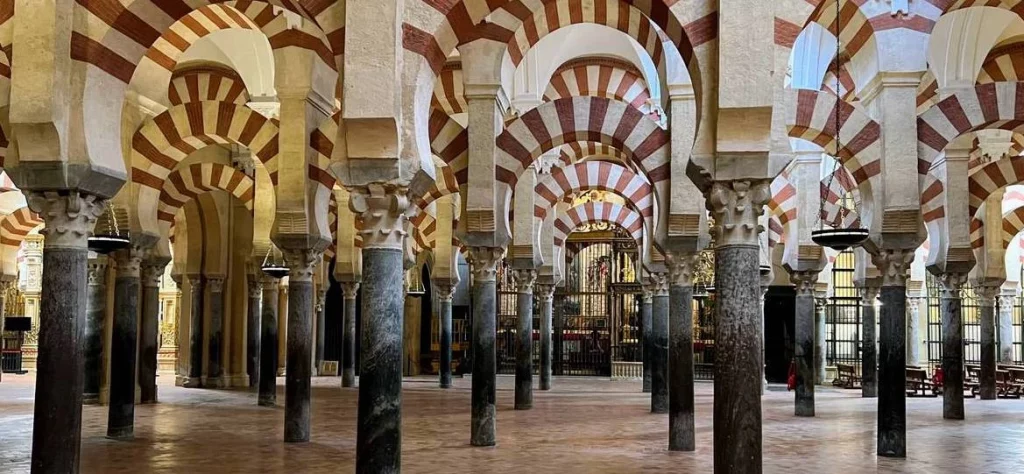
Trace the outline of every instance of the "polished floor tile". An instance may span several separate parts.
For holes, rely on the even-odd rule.
[[[712,467],[712,384],[697,383],[697,452],[671,453],[667,451],[667,415],[649,415],[649,398],[640,392],[640,383],[578,378],[555,378],[553,392],[536,392],[533,411],[513,411],[512,377],[499,377],[498,448],[469,447],[469,379],[457,379],[455,389],[439,390],[433,378],[406,379],[403,394],[403,471],[407,473],[559,473],[710,472]],[[353,472],[357,389],[341,389],[336,378],[314,378],[312,441],[305,444],[283,444],[283,408],[257,408],[254,395],[245,392],[186,389],[170,386],[171,376],[161,377],[161,403],[136,407],[136,440],[122,443],[105,439],[106,407],[86,406],[83,413],[82,473],[155,473],[220,474]],[[860,399],[858,391],[819,389],[816,418],[792,417],[792,393],[770,390],[764,398],[764,471],[783,473],[857,473],[880,472],[940,473],[1024,473],[1024,400],[966,401],[967,421],[943,421],[941,399],[908,399],[908,458],[904,460],[877,458],[874,454],[875,399]],[[0,386],[0,474],[28,472],[32,422],[33,377],[5,375]],[[279,387],[278,403],[283,404],[283,385]]]

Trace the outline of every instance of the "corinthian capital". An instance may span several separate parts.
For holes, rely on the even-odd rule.
[[[872,261],[882,275],[882,281],[881,286],[890,286],[905,287],[909,276],[910,267],[914,257],[914,250],[910,249],[882,249],[877,253],[872,255]]]
[[[498,247],[469,247],[469,263],[471,264],[474,281],[485,282],[496,281],[496,277],[497,267],[504,255],[504,248]]]
[[[88,276],[87,281],[89,286],[94,286],[103,285],[106,283],[107,257],[101,256],[94,259],[90,259],[88,263]]]
[[[351,193],[350,204],[351,210],[358,214],[363,224],[363,229],[358,231],[363,239],[363,248],[385,248],[403,250],[404,241],[408,233],[406,223],[407,219],[406,212],[409,206],[406,188],[387,186],[379,184],[371,184],[364,189]]]
[[[170,260],[166,258],[151,258],[142,262],[141,272],[142,282],[142,286],[147,287],[159,287],[162,278],[166,267]]]
[[[669,273],[665,272],[663,273],[659,272],[650,274],[651,290],[654,296],[668,296],[669,292]]]
[[[795,271],[790,273],[790,280],[795,286],[797,296],[814,296],[815,286],[818,280],[819,271]]]
[[[671,286],[688,287],[693,286],[693,278],[699,259],[699,255],[692,253],[669,253],[666,257],[666,265],[668,268],[668,281]]]
[[[307,249],[281,249],[289,269],[289,281],[312,281],[314,269],[318,263],[322,260],[323,250],[306,248]]]
[[[717,246],[730,245],[758,245],[757,237],[760,230],[758,220],[770,198],[770,180],[737,180],[735,181],[718,181],[713,183],[707,198],[707,207],[713,213],[714,223],[710,233],[715,237]]]
[[[513,270],[518,294],[519,293],[527,293],[532,294],[537,277],[537,272],[533,269],[518,269]]]
[[[46,237],[45,246],[49,248],[75,248],[86,249],[88,238],[92,235],[98,217],[103,214],[107,202],[94,195],[84,194],[77,191],[64,192],[50,191],[34,191],[26,193],[28,206],[31,210],[39,215],[45,224],[40,233]]]

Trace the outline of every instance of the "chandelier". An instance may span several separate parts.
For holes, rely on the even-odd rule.
[[[261,267],[264,274],[276,279],[280,279],[289,275],[289,269],[285,264],[282,259],[278,260],[273,253],[273,246],[268,247],[267,253]]]
[[[87,244],[89,249],[99,254],[108,254],[126,248],[130,245],[130,236],[127,229],[121,229],[118,223],[118,219],[112,204],[108,201],[103,214],[98,218],[94,234],[88,238]]]

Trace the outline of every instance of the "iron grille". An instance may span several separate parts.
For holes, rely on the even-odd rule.
[[[961,322],[964,341],[964,363],[974,365],[980,364],[980,309],[976,295],[971,287],[967,286],[961,292]],[[930,366],[935,367],[940,367],[942,363],[943,335],[941,313],[941,299],[942,289],[936,278],[930,274],[926,277],[928,309],[927,355]]]
[[[826,311],[826,365],[842,364],[854,366],[859,374],[861,363],[861,298],[858,290],[854,283],[854,274],[855,262],[853,252],[848,250],[841,253],[836,257],[832,270],[833,292],[827,303]]]

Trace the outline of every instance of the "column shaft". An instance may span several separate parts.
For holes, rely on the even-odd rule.
[[[320,375],[323,368],[325,341],[326,313],[326,295],[327,287],[322,288],[318,288],[316,304],[316,341],[314,357],[315,357],[315,372]]]
[[[668,413],[669,407],[668,362],[668,346],[669,302],[667,275],[658,275],[653,277],[659,280],[658,289],[654,294],[652,308],[652,336],[653,342],[651,348],[652,373],[651,380],[652,391],[651,400],[651,413]]]
[[[496,321],[497,300],[496,285],[496,269],[504,253],[502,248],[478,247],[471,247],[470,252],[473,268],[473,353],[471,409],[471,445],[476,446],[494,446],[496,442]]]
[[[360,284],[357,282],[343,283],[344,303],[344,313],[342,345],[342,387],[355,387],[356,336],[357,331],[356,324],[356,299]]]
[[[443,286],[441,283],[436,286],[440,302],[440,343],[439,366],[439,384],[440,388],[450,388],[452,384],[452,301],[453,285]]]
[[[362,249],[363,274],[361,350],[357,440],[357,473],[399,472],[401,463],[401,401],[404,315],[403,252],[400,248],[371,247]]]
[[[532,408],[533,396],[533,356],[532,352],[533,338],[533,294],[536,272],[532,269],[516,271],[517,297],[517,321],[516,346],[515,395],[514,409],[525,410]]]
[[[906,286],[881,286],[881,324],[878,405],[877,452],[879,456],[898,457],[906,457],[906,371],[905,366],[906,336],[904,319],[906,314]]]
[[[907,365],[912,366],[920,366],[920,343],[921,337],[920,333],[919,302],[917,298],[908,299],[909,309],[907,317]]]
[[[942,276],[944,288],[941,294],[941,317],[943,337],[942,367],[943,373],[943,419],[964,419],[964,406],[963,391],[964,385],[962,315],[960,290],[965,274],[948,274]]]
[[[826,358],[827,354],[825,345],[827,326],[827,300],[821,297],[817,302],[815,318],[815,347],[814,351],[815,367],[815,384],[825,384],[827,375],[826,372]]]
[[[878,377],[877,332],[877,328],[875,300],[878,293],[878,287],[862,287],[861,342],[861,370],[862,398],[874,398],[878,395],[877,383]]]
[[[797,369],[796,376],[795,405],[795,416],[815,416],[815,365],[815,304],[813,292],[813,287],[817,279],[817,272],[806,272],[810,274],[798,279],[795,274],[793,280],[797,287],[797,291],[795,299],[795,311],[794,346]]]
[[[249,388],[258,390],[260,371],[261,321],[261,313],[260,302],[262,291],[261,282],[253,275],[249,275],[247,283],[248,292],[246,338],[246,368],[249,379]]]
[[[224,307],[224,277],[211,277],[207,279],[206,286],[209,290],[210,306],[210,326],[208,332],[208,362],[207,375],[204,383],[204,387],[216,388],[225,386],[223,374],[223,355]]]
[[[308,442],[310,434],[310,405],[312,365],[312,319],[313,289],[312,276],[313,258],[304,251],[293,251],[285,250],[286,259],[291,267],[289,282],[286,348],[285,426],[284,435],[285,442]]]
[[[540,379],[539,388],[543,391],[547,391],[551,389],[552,375],[552,325],[553,295],[554,287],[551,285],[539,285],[538,289],[541,300],[540,305],[541,316],[540,321]]]
[[[980,347],[981,351],[980,358],[981,371],[979,379],[979,395],[982,400],[995,400],[997,396],[996,374],[997,370],[996,324],[995,303],[1000,290],[1000,286],[978,286],[974,287],[978,299],[980,323]]]
[[[259,380],[258,405],[263,406],[274,406],[276,401],[278,354],[278,303],[280,290],[278,279],[268,277],[264,277],[260,324],[260,345],[259,349],[260,365],[258,376]]]
[[[133,439],[136,377],[136,368],[141,256],[136,249],[121,250],[117,258],[117,275],[115,280],[114,301],[114,314],[110,363],[110,382],[107,438],[127,440]]]
[[[142,291],[139,351],[139,384],[141,392],[140,403],[154,403],[158,400],[157,377],[159,340],[160,338],[159,319],[160,308],[159,285],[165,267],[169,260],[163,259],[155,259],[144,262],[142,269]]]
[[[669,449],[673,451],[695,451],[694,375],[693,358],[693,311],[692,304],[693,294],[692,279],[695,263],[693,255],[674,256],[670,265],[671,284],[669,288],[669,346],[668,374],[669,408]]]
[[[104,370],[103,353],[107,290],[106,281],[107,257],[103,256],[90,261],[88,265],[88,279],[86,317],[84,335],[84,391],[83,402],[87,404],[98,404],[101,389]]]
[[[643,371],[643,380],[642,389],[644,393],[651,393],[652,389],[652,360],[653,346],[654,342],[652,329],[653,321],[652,317],[653,309],[653,295],[650,289],[645,287],[642,296],[641,312]]]
[[[1013,313],[1015,304],[1016,296],[1012,295],[1003,295],[999,297],[998,317],[999,347],[999,362],[1003,364],[1014,364],[1014,343],[1017,336],[1014,331],[1013,321]]]
[[[190,284],[190,332],[189,336],[190,356],[189,379],[186,383],[185,387],[201,387],[203,372],[203,331],[204,327],[203,302],[203,279],[199,276],[189,276],[188,280]]]

